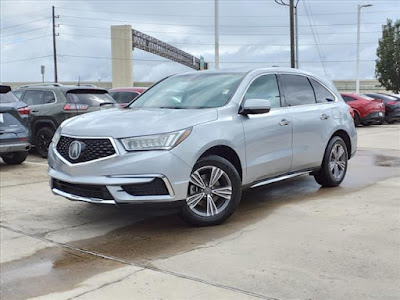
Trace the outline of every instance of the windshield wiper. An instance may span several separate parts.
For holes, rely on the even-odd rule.
[[[108,105],[113,105],[116,103],[110,102],[103,102],[99,104],[99,106]]]
[[[164,109],[186,109],[182,107],[167,106],[162,106],[157,108]]]

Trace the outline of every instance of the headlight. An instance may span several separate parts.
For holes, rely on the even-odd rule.
[[[60,125],[54,134],[52,140],[54,146],[56,146],[59,140],[60,140],[61,134],[61,127]]]
[[[176,146],[188,137],[191,131],[191,128],[183,130],[169,133],[153,135],[135,137],[127,138],[121,140],[124,146],[127,151],[150,150],[170,150]]]

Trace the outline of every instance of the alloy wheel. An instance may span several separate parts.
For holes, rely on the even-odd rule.
[[[227,174],[220,168],[213,166],[204,166],[192,172],[190,178],[188,195],[186,202],[189,208],[197,215],[205,217],[212,217],[222,212],[228,205],[232,196],[232,183]]]
[[[331,173],[336,180],[339,180],[344,176],[346,168],[347,163],[345,151],[342,145],[338,144],[335,144],[332,149],[331,151],[330,158],[330,165],[329,163]]]

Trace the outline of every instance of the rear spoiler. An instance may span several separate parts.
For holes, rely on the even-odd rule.
[[[11,87],[9,86],[4,85],[0,85],[0,93],[3,94],[7,93],[11,91]]]

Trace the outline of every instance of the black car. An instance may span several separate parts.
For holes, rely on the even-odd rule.
[[[0,85],[0,106],[2,106],[13,107],[17,109],[19,113],[23,120],[23,124],[29,129],[29,119],[30,110],[28,106],[28,105],[18,99],[14,93],[11,90],[10,86],[2,85]]]
[[[19,164],[26,160],[30,147],[29,138],[29,131],[23,124],[23,120],[16,108],[10,107],[0,106],[0,155],[3,160],[6,164]]]
[[[36,84],[23,86],[13,92],[30,107],[31,126],[32,134],[32,144],[36,146],[37,152],[43,157],[47,157],[48,148],[55,132],[59,125],[66,119],[85,113],[96,111],[104,108],[113,107],[117,104],[113,98],[108,94],[107,90],[91,86],[82,85],[80,86],[68,86],[56,83],[50,84]]]
[[[390,124],[394,123],[396,121],[400,121],[400,100],[395,97],[384,94],[378,93],[368,93],[364,95],[377,99],[382,100],[385,106],[386,111],[385,114],[385,120]]]

